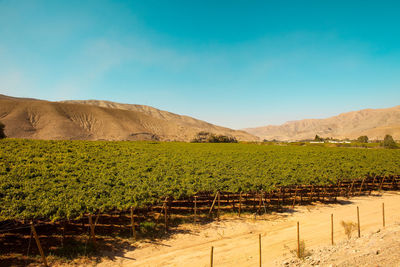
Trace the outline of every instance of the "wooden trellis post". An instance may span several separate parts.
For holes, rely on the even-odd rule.
[[[383,227],[385,227],[385,210],[384,203],[382,203],[382,216],[383,222],[382,220],[383,224]]]
[[[133,236],[135,240],[137,240],[137,236],[135,227],[134,216],[134,209],[132,206],[130,209],[131,224],[132,232],[132,236]]]
[[[357,223],[358,229],[358,236],[360,239],[360,221],[359,212],[359,208],[357,205],[357,219],[358,225]]]
[[[241,210],[242,198],[242,192],[240,192],[239,195],[239,206],[238,215],[240,218],[241,214]]]
[[[322,201],[323,203],[325,201],[326,189],[326,185],[324,185],[323,188]]]
[[[299,222],[297,222],[297,255],[299,259],[300,257],[300,239],[299,226]]]
[[[218,192],[216,193],[211,206],[209,211],[209,215],[211,215],[213,209],[218,196]]]
[[[281,195],[282,189],[280,186],[279,190],[278,199],[278,208],[280,208],[281,204]]]
[[[253,211],[257,210],[256,209],[256,204],[257,200],[256,197],[257,197],[255,192],[254,194],[253,192]]]
[[[267,212],[267,208],[265,203],[267,200],[266,192],[262,191],[262,202],[264,209],[264,214],[268,213]]]
[[[392,179],[392,183],[391,186],[393,190],[395,187],[396,178],[393,174]],[[397,187],[397,182],[396,185]]]
[[[333,214],[331,214],[331,245],[334,245],[334,233],[333,218]]]
[[[379,188],[379,191],[383,190],[382,189],[383,184],[385,180],[386,176],[384,176],[381,181]]]
[[[93,224],[92,215],[90,212],[88,218],[89,219],[89,223],[91,236],[91,239],[93,246],[96,246],[95,228],[95,225]]]
[[[64,248],[65,240],[66,227],[67,223],[65,220],[63,223],[62,221],[62,233],[61,244],[62,248]]]
[[[197,196],[194,196],[194,221],[196,224],[197,216]]]
[[[353,188],[355,180],[354,181],[354,178],[352,182],[349,190],[347,196],[348,197],[351,195],[349,194],[353,195],[352,191],[353,193]]]
[[[371,195],[372,191],[372,189],[373,191],[375,186],[376,174],[373,179],[372,186],[370,188],[369,195]]]
[[[314,185],[311,186],[310,197],[310,202],[313,202],[313,198],[314,192],[315,188],[314,190]]]
[[[303,201],[303,186],[301,186],[300,191],[300,205],[302,205]]]
[[[33,237],[33,233],[31,228],[29,243],[28,244],[27,255],[28,257],[30,252],[31,242]]]
[[[297,192],[298,187],[296,184],[295,192],[292,205],[292,209],[293,209],[296,202]]]
[[[213,252],[214,248],[212,245],[211,249],[210,258],[210,266],[213,267]]]
[[[33,222],[31,222],[31,230],[35,239],[36,243],[42,259],[44,266],[48,267],[47,261],[42,248],[40,241],[34,226]]]
[[[262,254],[261,239],[261,234],[259,234],[259,266],[262,267]]]
[[[271,206],[271,193],[269,192],[265,192],[265,199],[266,207],[267,209],[270,204]]]
[[[359,194],[358,194],[360,197],[362,190],[365,180],[365,177],[362,181],[359,191]]]
[[[217,194],[218,198],[218,202],[217,217],[217,221],[220,221],[220,193],[218,190]]]
[[[341,188],[341,181],[339,180],[337,184],[337,186],[336,190],[337,188],[335,196],[335,201],[337,201],[337,197],[340,196]]]
[[[166,199],[164,201],[164,217],[165,233],[169,232],[168,231],[168,197],[166,197]]]
[[[235,194],[233,194],[232,199],[232,212],[234,212],[236,208],[235,205],[236,201],[235,200]]]

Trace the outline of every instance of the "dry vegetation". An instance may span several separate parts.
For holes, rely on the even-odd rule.
[[[348,239],[350,239],[352,235],[353,231],[355,231],[357,228],[357,224],[355,222],[347,221],[349,222],[341,221],[341,225],[344,229],[344,231]]]

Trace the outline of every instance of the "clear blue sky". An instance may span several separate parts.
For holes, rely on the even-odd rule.
[[[343,112],[365,108],[381,108],[400,105],[400,1],[320,1],[170,1],[122,1],[0,0],[0,94],[53,100],[76,99],[102,99],[126,103],[144,104],[177,113],[188,115],[220,125],[235,128],[279,124],[289,120],[327,117]]]

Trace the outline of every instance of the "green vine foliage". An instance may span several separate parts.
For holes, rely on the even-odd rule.
[[[326,184],[335,183],[340,179],[351,179],[375,175],[400,175],[400,150],[339,148],[333,148],[314,146],[290,146],[243,144],[211,144],[189,143],[80,141],[51,141],[4,139],[0,141],[0,220],[19,219],[36,219],[55,220],[69,218],[77,218],[88,212],[124,210],[132,206],[138,207],[158,203],[164,197],[184,198],[199,192],[213,192],[220,190],[233,192],[259,190],[269,191],[279,186],[302,184]]]

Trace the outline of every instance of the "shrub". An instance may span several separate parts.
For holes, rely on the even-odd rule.
[[[309,253],[306,249],[305,241],[303,240],[301,240],[300,243],[300,248],[299,255],[298,253],[299,258],[303,258],[309,255]]]
[[[147,221],[143,221],[145,222],[141,222],[139,226],[140,227],[140,231],[144,233],[145,234],[151,234],[157,231],[157,226],[155,222]]]
[[[348,222],[342,221],[341,220],[341,225],[343,226],[345,233],[348,238],[349,239],[350,239],[353,231],[357,228],[357,224],[353,222],[349,221]]]
[[[311,252],[306,249],[306,245],[304,240],[300,240],[300,248],[299,253],[297,253],[297,249],[290,249],[288,246],[284,245],[285,248],[289,250],[292,255],[301,258],[299,259],[304,259],[306,257],[311,255]]]

